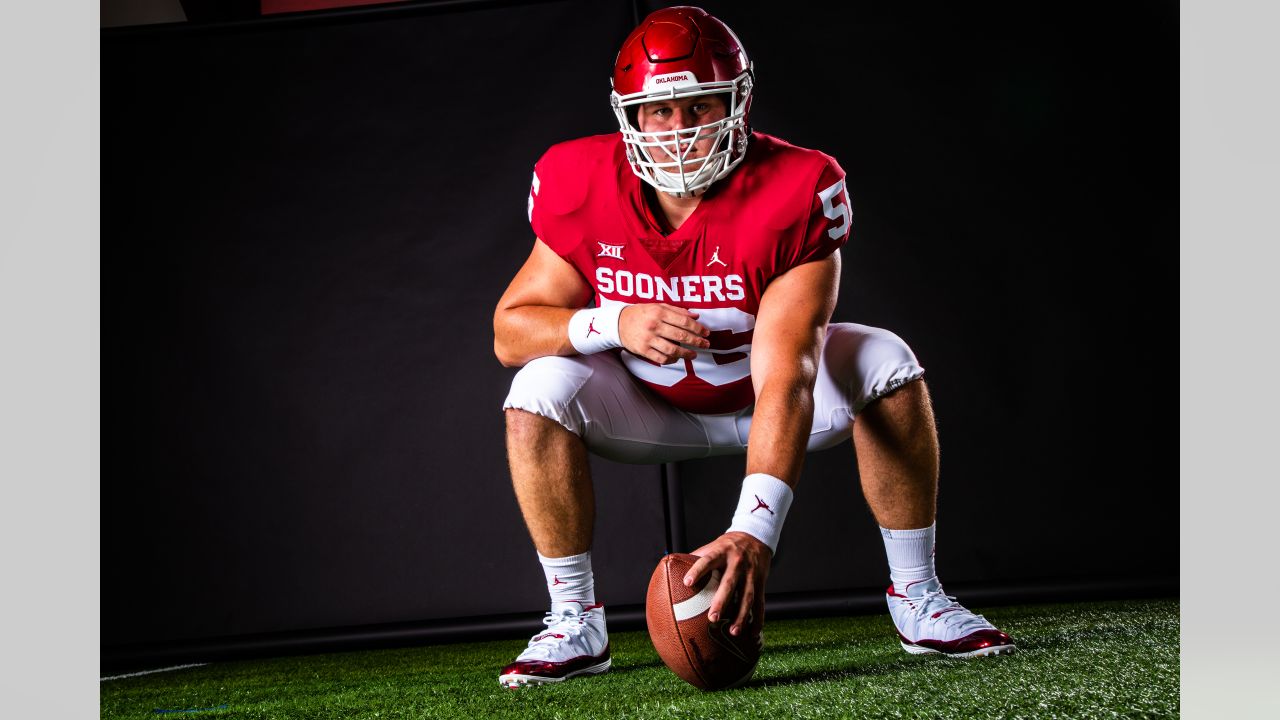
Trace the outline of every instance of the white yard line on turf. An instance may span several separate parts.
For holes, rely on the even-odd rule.
[[[176,670],[204,666],[208,663],[194,663],[137,672],[107,677],[101,677],[100,681],[114,680]]]

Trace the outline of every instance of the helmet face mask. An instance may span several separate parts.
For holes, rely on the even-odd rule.
[[[644,182],[675,197],[692,197],[704,191],[713,183],[729,174],[744,158],[750,133],[748,115],[754,78],[750,62],[735,35],[721,22],[698,8],[676,7],[657,11],[646,18],[625,41],[615,64],[611,101],[632,171]],[[725,97],[726,117],[704,125],[654,132],[642,132],[634,118],[641,105],[664,100],[674,100],[722,93]],[[711,141],[706,157],[689,158],[697,142]]]

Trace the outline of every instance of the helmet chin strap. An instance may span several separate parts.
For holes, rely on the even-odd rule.
[[[657,168],[653,168],[652,172],[659,183],[658,189],[674,197],[681,198],[696,197],[702,194],[706,191],[706,187],[694,190],[678,190],[686,184],[681,181],[681,175]],[[686,173],[685,177],[686,179],[690,176]]]

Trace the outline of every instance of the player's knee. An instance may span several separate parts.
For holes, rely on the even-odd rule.
[[[507,416],[509,432],[537,429],[538,421],[530,416],[538,416],[555,421],[573,433],[581,435],[584,423],[580,409],[576,402],[577,393],[592,373],[580,359],[550,356],[536,359],[526,364],[515,376],[503,407]]]
[[[899,336],[891,331],[877,328],[873,332],[865,334],[859,344],[860,362],[869,367],[892,367],[913,365],[918,365],[918,360],[915,354],[908,344]]]
[[[902,338],[889,330],[848,323],[837,325],[827,340],[828,359],[842,369],[849,387],[854,395],[854,409],[855,413],[870,403],[892,392],[903,385],[921,377],[924,372],[914,352]]]
[[[506,407],[516,407],[527,410],[532,409],[521,405],[511,405],[512,400],[536,404],[542,401],[563,404],[572,401],[590,372],[582,361],[575,358],[549,356],[535,359],[527,363],[513,378]]]

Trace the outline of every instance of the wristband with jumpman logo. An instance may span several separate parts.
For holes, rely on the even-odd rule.
[[[756,473],[747,476],[743,481],[740,499],[730,527],[725,532],[744,532],[758,539],[775,552],[785,518],[794,497],[792,489],[780,479],[764,473]]]
[[[589,354],[623,346],[619,337],[618,327],[619,317],[626,304],[620,303],[611,303],[602,307],[581,309],[571,316],[568,326],[568,336],[573,347],[581,354]]]

